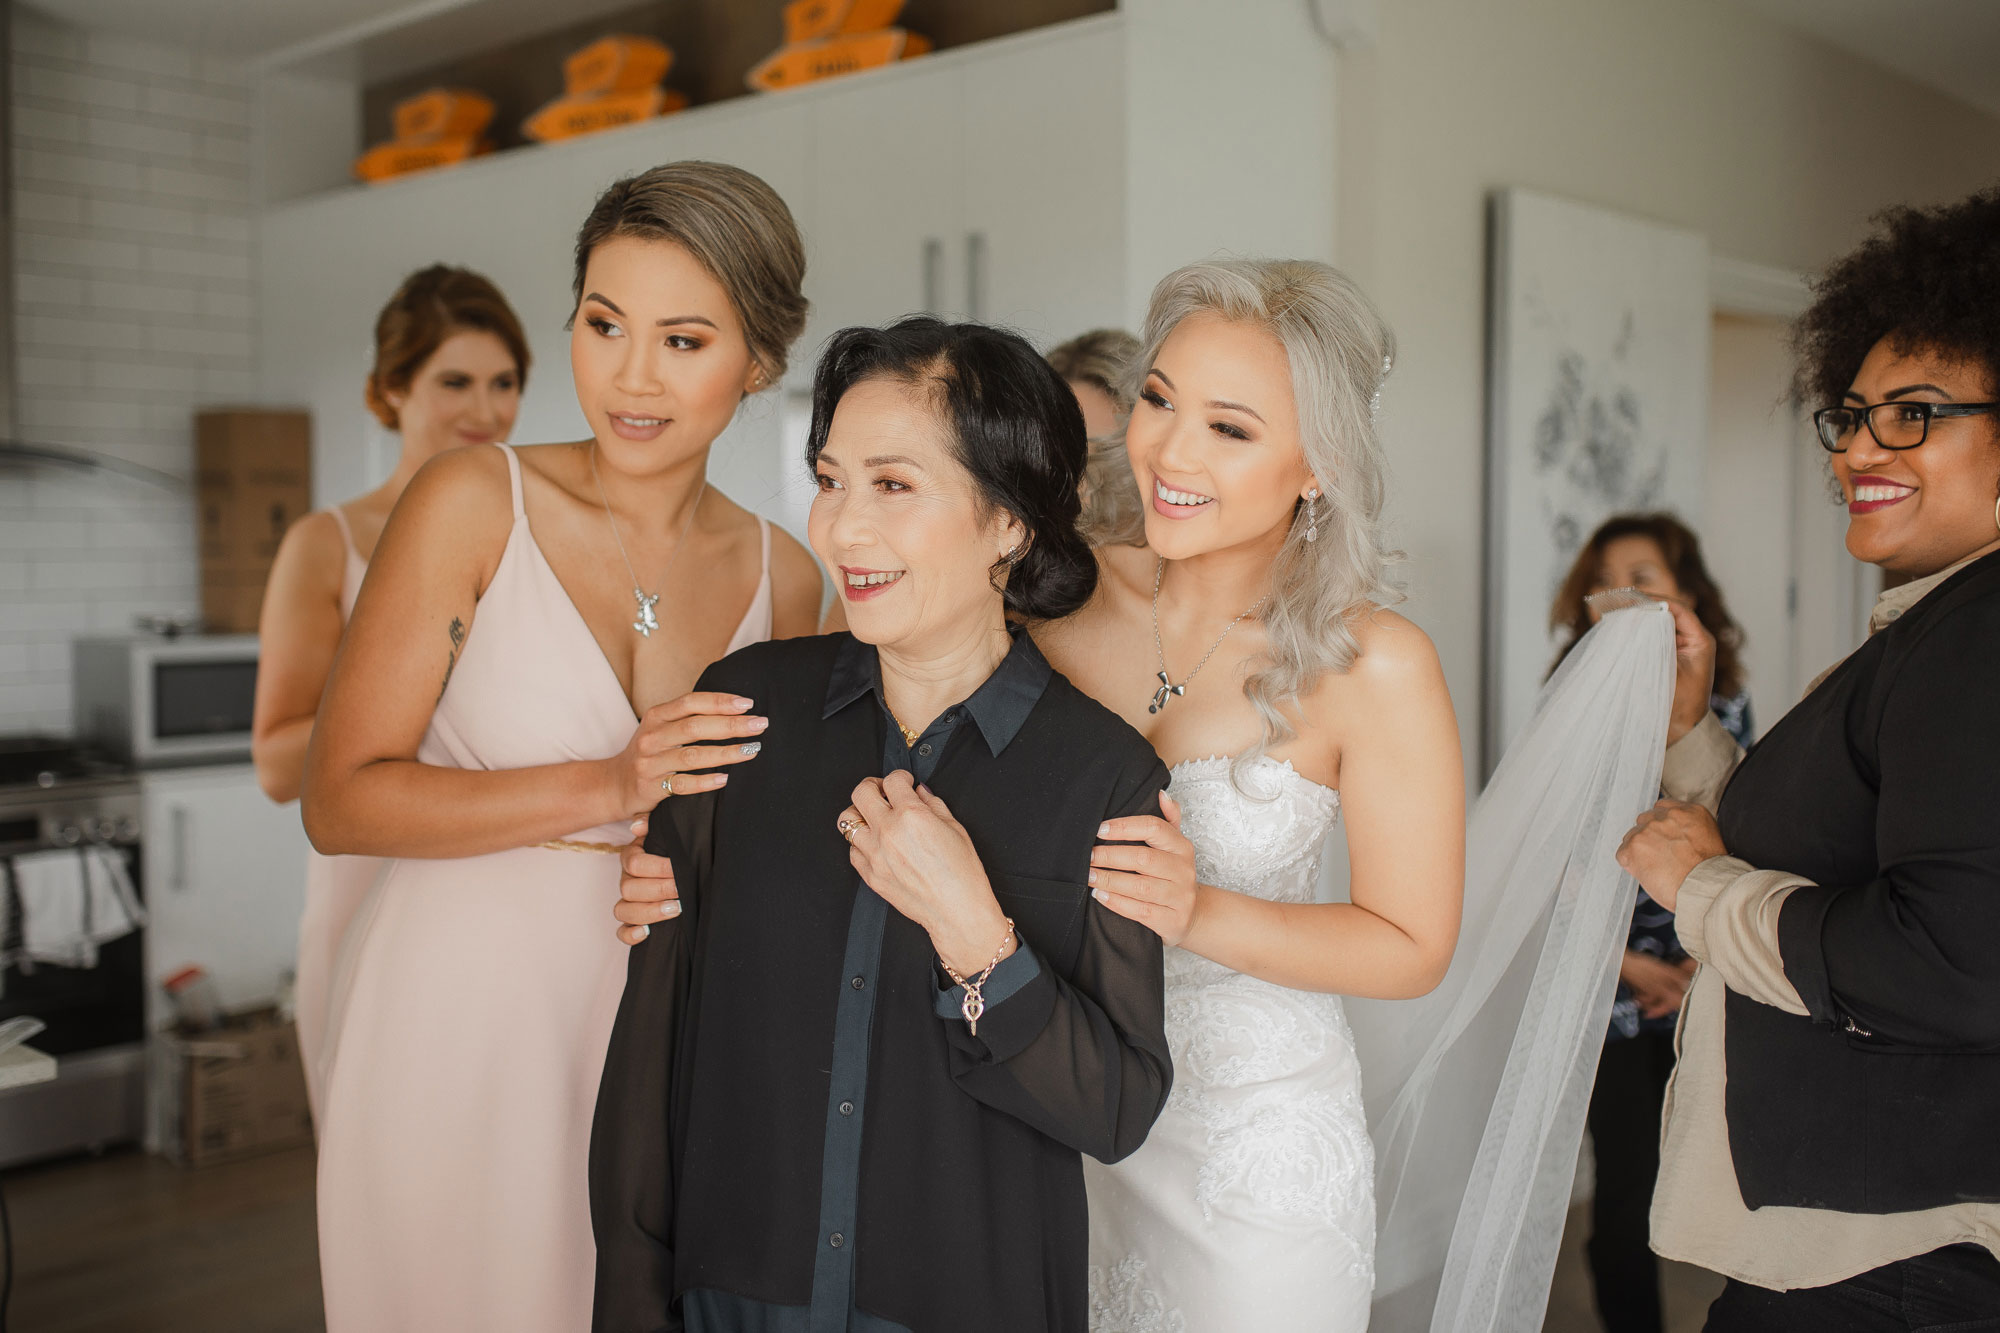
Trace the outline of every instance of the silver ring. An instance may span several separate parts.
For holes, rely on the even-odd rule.
[[[674,775],[670,775],[661,781],[661,789],[666,795],[671,797],[675,794],[672,785]]]

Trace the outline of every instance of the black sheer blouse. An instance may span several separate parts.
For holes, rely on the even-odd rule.
[[[750,696],[771,723],[758,759],[733,768],[722,791],[662,803],[647,848],[673,858],[684,913],[634,949],[602,1079],[591,1150],[590,1183],[598,1256],[596,1329],[814,1333],[824,1330],[1085,1333],[1088,1229],[1079,1153],[1112,1162],[1138,1148],[1164,1104],[1172,1075],[1164,1032],[1162,950],[1156,935],[1094,902],[1086,884],[1089,855],[1102,819],[1157,810],[1167,771],[1140,735],[1051,670],[1024,633],[988,682],[907,746],[885,713],[875,651],[845,634],[761,644],[716,663],[696,687]],[[930,785],[969,833],[1023,945],[991,979],[977,1037],[966,1029],[925,934],[861,883],[835,824],[856,783],[902,766]]]

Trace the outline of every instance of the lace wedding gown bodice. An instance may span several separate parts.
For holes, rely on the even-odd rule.
[[[1091,1321],[1093,1333],[1199,1333],[1275,1329],[1357,1333],[1366,1328],[1373,1273],[1373,1157],[1362,1105],[1358,1062],[1339,996],[1274,986],[1177,948],[1166,950],[1166,1022],[1175,1079],[1168,1106],[1141,1150],[1115,1166],[1086,1161],[1091,1219]],[[1323,845],[1338,815],[1339,794],[1304,778],[1286,762],[1262,756],[1244,766],[1238,789],[1227,756],[1182,762],[1171,771],[1201,883],[1271,901],[1314,902]]]

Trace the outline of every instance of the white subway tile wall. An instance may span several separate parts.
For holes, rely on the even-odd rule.
[[[198,53],[77,29],[16,6],[13,10],[13,165],[18,434],[23,441],[84,447],[192,480],[192,415],[198,408],[248,400],[255,392],[254,230],[252,210],[252,87],[247,74]],[[199,611],[198,564],[192,493],[166,491],[109,474],[0,469],[0,733],[71,730],[69,639],[81,631],[122,631],[139,615]]]

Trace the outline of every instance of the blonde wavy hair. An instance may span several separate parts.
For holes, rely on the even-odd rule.
[[[1282,710],[1312,689],[1326,672],[1346,672],[1360,653],[1352,622],[1361,615],[1402,600],[1388,570],[1403,557],[1388,547],[1382,522],[1387,466],[1376,428],[1376,404],[1396,353],[1393,333],[1373,304],[1349,278],[1327,264],[1296,260],[1217,259],[1189,265],[1170,274],[1154,288],[1129,391],[1136,395],[1167,338],[1184,319],[1199,312],[1262,328],[1280,341],[1288,359],[1304,456],[1322,491],[1315,542],[1305,539],[1310,520],[1304,501],[1295,505],[1290,529],[1272,569],[1269,599],[1260,615],[1269,641],[1263,665],[1246,679],[1243,691],[1264,722],[1261,742],[1238,758],[1239,766],[1295,735]]]

